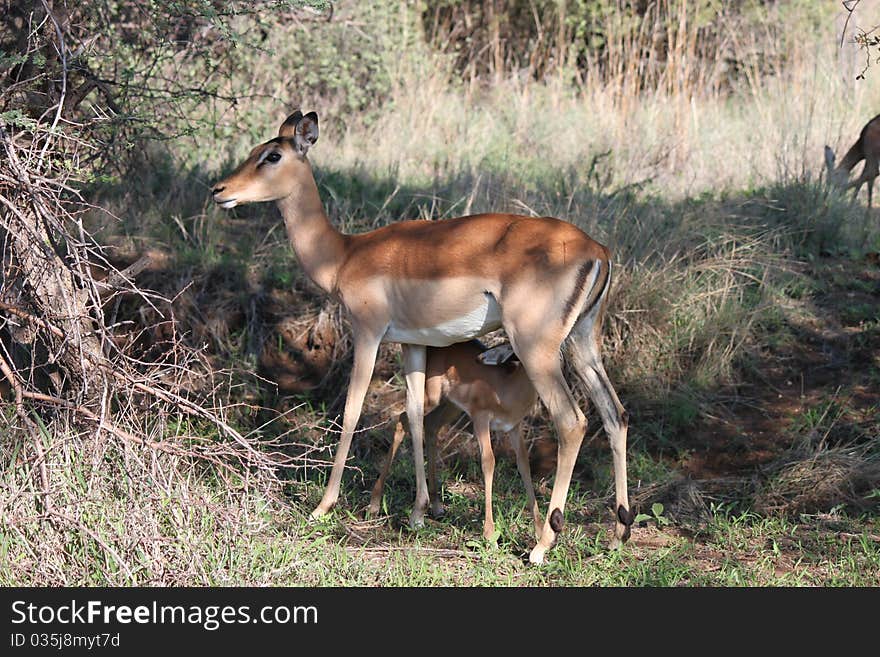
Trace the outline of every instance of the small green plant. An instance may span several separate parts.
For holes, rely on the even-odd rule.
[[[656,521],[659,528],[671,524],[669,518],[663,515],[664,511],[664,505],[656,501],[651,507],[651,515],[643,513],[636,514],[635,521],[637,523],[647,522],[652,520]]]

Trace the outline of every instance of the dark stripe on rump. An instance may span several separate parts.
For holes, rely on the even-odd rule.
[[[611,267],[610,261],[599,261],[600,268],[599,275],[588,299],[583,308],[579,314],[579,318],[590,312],[602,298],[606,290],[610,283]],[[602,263],[606,267],[601,267]]]
[[[583,290],[587,277],[591,271],[595,263],[591,260],[586,262],[580,267],[575,284],[574,291],[566,303],[563,313],[563,317],[567,320],[570,316]]]

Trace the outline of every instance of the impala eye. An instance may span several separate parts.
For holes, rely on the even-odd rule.
[[[265,161],[272,163],[278,162],[281,158],[281,154],[280,153],[276,151],[271,153],[266,156]]]

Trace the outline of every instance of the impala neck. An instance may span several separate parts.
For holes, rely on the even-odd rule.
[[[864,158],[861,139],[859,139],[847,152],[836,169],[842,172],[849,172]]]
[[[323,208],[310,166],[306,160],[307,175],[302,176],[300,182],[290,195],[276,202],[284,220],[290,243],[304,271],[311,280],[328,293],[334,290],[337,272],[343,260],[345,251],[345,236],[332,225]]]

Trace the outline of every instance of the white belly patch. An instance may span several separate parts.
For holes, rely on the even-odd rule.
[[[446,346],[480,336],[501,326],[501,314],[500,307],[491,293],[484,293],[484,302],[474,309],[456,318],[428,327],[401,327],[392,322],[383,337],[383,342],[393,342],[440,347]]]

